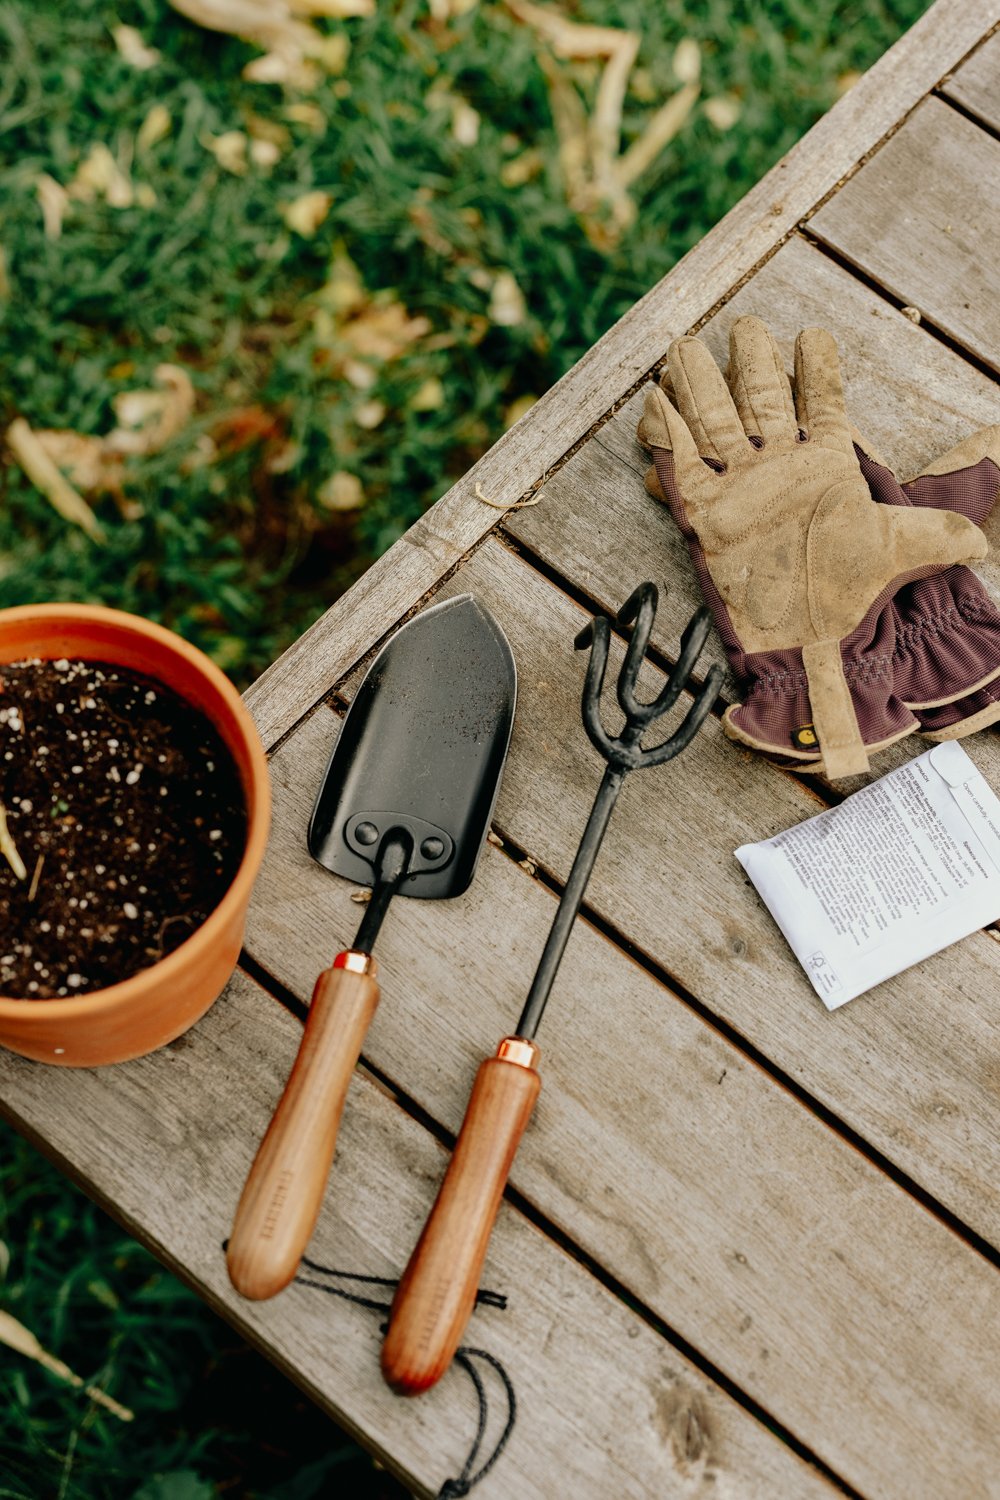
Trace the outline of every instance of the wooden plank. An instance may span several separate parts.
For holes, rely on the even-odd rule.
[[[574,933],[541,1031],[543,1092],[515,1165],[513,1181],[529,1200],[854,1487],[878,1496],[980,1492],[992,1468],[1000,1389],[985,1375],[1000,1352],[1000,1281],[995,1270],[621,951],[581,922]],[[884,1140],[968,1172],[988,1194],[997,1180],[997,1107],[983,1074],[998,1039],[966,1013],[945,960],[831,1018],[823,1012],[730,855],[735,842],[789,825],[816,805],[795,782],[727,744],[714,720],[695,749],[661,773],[637,774],[626,787],[595,872],[594,904],[781,1059],[792,1074]],[[491,846],[470,892],[450,903],[396,901],[377,946],[384,996],[365,1047],[370,1061],[452,1131],[458,1128],[476,1062],[513,1026],[555,908],[553,895]],[[449,585],[470,587],[501,618],[518,659],[521,688],[511,761],[498,807],[498,824],[563,877],[603,765],[580,731],[576,705],[583,666],[571,646],[584,613],[498,544],[488,543]],[[348,886],[312,863],[303,844],[309,809],[338,721],[324,706],[273,757],[277,822],[253,906],[248,944],[256,959],[304,998],[335,946],[349,940],[359,915]],[[985,937],[959,967],[963,983],[996,988],[1000,953]],[[954,1060],[968,1073],[970,1050],[980,1058],[978,1083],[951,1077]]]
[[[475,1400],[466,1376],[456,1368],[430,1395],[409,1403],[391,1395],[378,1374],[379,1316],[295,1285],[269,1303],[245,1303],[227,1283],[221,1248],[245,1173],[299,1041],[300,1024],[243,975],[237,975],[220,1001],[193,1032],[155,1056],[112,1068],[82,1071],[49,1069],[0,1053],[4,1113],[72,1173],[126,1225],[357,1438],[422,1494],[435,1493],[446,1476],[458,1472],[475,1430]],[[727,1494],[767,1499],[780,1494],[823,1500],[839,1492],[708,1379],[515,1210],[504,1206],[489,1263],[489,1284],[510,1294],[508,1311],[484,1310],[472,1322],[472,1340],[502,1358],[516,1386],[520,1414],[509,1447],[479,1491],[484,1500],[565,1494],[600,1500],[609,1495],[700,1500]],[[334,1189],[329,1192],[311,1250],[326,1265],[378,1275],[397,1275],[415,1239],[431,1185],[444,1169],[442,1148],[365,1075],[355,1078],[341,1134]]]
[[[1000,34],[996,34],[978,48],[971,56],[942,86],[942,92],[949,98],[957,102],[991,128],[1000,132]]]
[[[729,327],[737,317],[752,313],[764,318],[774,330],[790,369],[795,336],[800,329],[818,323],[831,329],[840,347],[849,412],[875,446],[906,478],[980,426],[1000,421],[1000,392],[994,383],[799,236],[793,237],[707,324],[702,335],[723,367],[727,362]],[[540,505],[507,517],[504,528],[580,591],[610,610],[617,608],[641,577],[669,585],[658,616],[654,643],[675,657],[682,628],[702,598],[685,544],[666,508],[646,494],[642,480],[649,460],[634,435],[644,399],[640,391],[545,484]],[[979,570],[1000,597],[1000,563],[996,550]],[[1000,508],[986,527],[995,550],[1000,543]],[[713,633],[711,660],[725,661],[721,643]]]
[[[936,97],[924,102],[884,147],[808,222],[810,231],[922,315],[994,370],[1000,370],[1000,267],[992,250],[1000,233],[1000,142]]]
[[[246,699],[270,748],[320,696],[350,670],[389,626],[410,611],[494,526],[498,514],[476,498],[477,483],[486,495],[510,504],[533,488],[572,446],[655,364],[668,338],[697,324],[753,266],[769,255],[799,222],[949,69],[954,68],[1000,18],[1000,0],[939,0],[678,265],[626,314],[501,440],[252,686]]]

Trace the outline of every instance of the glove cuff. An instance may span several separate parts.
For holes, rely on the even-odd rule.
[[[995,679],[991,684],[977,692],[957,701],[926,711],[919,711],[917,715],[920,722],[921,732],[934,742],[963,738],[1000,721],[1000,679]]]
[[[1000,676],[1000,613],[976,575],[963,566],[955,566],[936,576],[902,588],[892,601],[896,640],[893,663],[896,693],[913,710],[930,710],[972,695]]]
[[[780,758],[806,771],[844,774],[828,768],[814,718],[802,648],[796,647],[778,651],[732,654],[733,668],[747,690],[742,702],[728,709],[722,721],[729,737]],[[897,621],[881,601],[849,637],[839,644],[844,678],[865,751],[872,753],[915,731],[920,723],[896,690],[893,667]]]

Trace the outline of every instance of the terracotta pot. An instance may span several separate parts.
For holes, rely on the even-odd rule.
[[[31,1059],[66,1066],[89,1066],[127,1060],[150,1052],[181,1035],[206,1012],[228,981],[240,952],[251,889],[264,854],[270,819],[270,787],[266,757],[254,725],[236,689],[205,655],[163,627],[126,613],[95,606],[53,604],[0,610],[0,664],[27,658],[56,659],[64,657],[107,662],[154,678],[204,713],[220,733],[238,768],[248,812],[247,845],[231,886],[202,926],[169,955],[121,983],[74,998],[30,1001],[0,997],[0,1044]]]

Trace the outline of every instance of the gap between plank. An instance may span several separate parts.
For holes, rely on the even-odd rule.
[[[871,272],[862,267],[840,249],[803,224],[797,232],[808,245],[850,276],[886,305],[902,313],[904,308],[911,305],[901,296],[894,293]],[[1000,379],[1000,364],[992,366],[979,354],[948,333],[919,307],[920,317],[919,327],[938,343],[996,385]]]

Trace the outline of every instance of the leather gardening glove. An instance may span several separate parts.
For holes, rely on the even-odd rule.
[[[741,317],[731,329],[729,371],[726,379],[698,338],[681,337],[669,349],[667,374],[678,408],[658,388],[648,392],[638,438],[652,453],[658,487],[686,536],[704,592],[745,699],[726,710],[723,723],[731,738],[838,778],[868,770],[868,754],[919,727],[896,691],[892,670],[898,621],[886,606],[901,586],[986,554],[986,539],[972,521],[955,512],[913,505],[873,505],[846,418],[836,345],[830,333],[814,328],[798,335],[795,352],[795,407],[778,348],[763,322]]]
[[[967,567],[954,566],[935,576],[904,586],[890,604],[896,617],[896,647],[892,669],[899,696],[916,715],[923,733],[936,740],[964,737],[1000,719],[1000,612],[980,579]],[[961,513],[978,524],[987,519],[1000,491],[1000,426],[991,426],[969,436],[912,480],[900,485],[887,465],[856,431],[854,435],[856,453],[873,498],[881,504],[943,508]]]

